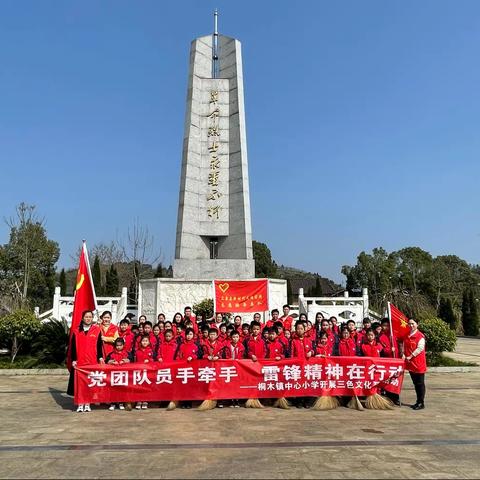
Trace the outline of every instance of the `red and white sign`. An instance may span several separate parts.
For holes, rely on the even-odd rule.
[[[268,279],[263,279],[259,280],[233,281],[214,280],[215,304],[215,311],[223,313],[225,312],[246,313],[263,312],[269,310],[268,297]]]
[[[331,357],[329,358],[315,358],[304,361],[297,359],[288,359],[277,362],[265,360],[254,362],[250,360],[221,360],[214,362],[203,360],[188,362],[157,363],[114,365],[90,365],[77,368],[75,376],[75,404],[119,402],[224,399],[267,398],[306,396],[316,397],[323,395],[333,396],[370,395],[384,388],[399,394],[403,381],[404,363],[401,359],[360,357]]]

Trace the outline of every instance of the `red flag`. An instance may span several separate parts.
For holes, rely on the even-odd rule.
[[[269,309],[268,298],[268,280],[263,280],[229,281],[214,280],[215,302],[215,312],[234,312],[236,313],[265,311]]]
[[[82,249],[80,256],[79,264],[76,281],[76,286],[74,300],[74,304],[70,332],[69,347],[73,331],[78,330],[82,317],[82,313],[86,310],[90,310],[94,311],[97,309],[95,292],[91,273],[87,250],[85,241],[83,242]],[[69,348],[67,358],[67,367],[70,368],[71,364],[70,354],[71,348]]]
[[[392,333],[397,339],[402,340],[411,332],[408,326],[408,318],[398,309],[394,305],[389,302],[388,305],[388,309],[391,327]]]

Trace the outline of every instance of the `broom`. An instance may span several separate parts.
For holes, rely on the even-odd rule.
[[[170,411],[175,410],[178,406],[179,402],[177,401],[170,401],[166,409],[168,411]]]
[[[313,410],[322,411],[331,410],[336,408],[340,406],[340,402],[336,396],[328,396],[324,395],[324,396],[317,397],[314,403],[311,408]]]
[[[217,404],[217,401],[215,400],[204,400],[197,408],[197,410],[201,411],[205,411],[210,410],[216,408]]]
[[[377,393],[367,396],[365,406],[367,409],[384,410],[393,410],[394,408],[393,402],[389,399],[383,397]]]
[[[361,411],[365,410],[358,397],[358,396],[355,395],[351,397],[351,398],[347,405],[347,408],[355,409]]]
[[[246,401],[245,406],[245,408],[264,408],[264,407],[260,401],[256,398],[250,398]]]
[[[282,409],[286,409],[286,410],[290,409],[290,405],[288,401],[285,397],[281,397],[277,399],[276,399],[274,403],[273,402],[273,407]]]

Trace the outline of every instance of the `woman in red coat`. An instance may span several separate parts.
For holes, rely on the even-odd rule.
[[[70,346],[71,350],[72,370],[71,369],[67,392],[70,396],[74,394],[74,374],[76,366],[88,365],[100,363],[104,363],[103,356],[103,344],[101,336],[101,331],[99,326],[93,324],[93,311],[83,311],[82,318],[78,330],[72,334]],[[79,404],[76,412],[90,412],[91,409],[89,404]]]
[[[403,340],[403,353],[402,357],[406,363],[406,368],[409,372],[415,388],[417,398],[416,403],[411,407],[415,410],[425,409],[424,401],[425,393],[425,374],[427,370],[426,353],[426,344],[424,335],[418,330],[418,324],[415,319],[410,319],[408,323],[410,330],[410,334]]]

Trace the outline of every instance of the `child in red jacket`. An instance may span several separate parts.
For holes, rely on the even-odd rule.
[[[177,352],[178,345],[174,337],[174,333],[172,329],[165,330],[164,338],[164,342],[160,344],[157,354],[157,362],[173,362],[175,358],[176,350]]]
[[[199,348],[197,344],[194,340],[194,332],[193,328],[187,328],[185,332],[185,340],[179,345],[175,354],[175,360],[185,360],[189,362],[199,359]]]
[[[284,344],[279,340],[278,336],[278,332],[277,327],[273,326],[267,329],[268,333],[268,340],[266,346],[266,358],[278,361],[284,359],[286,355]]]
[[[375,333],[373,329],[370,328],[365,331],[366,340],[362,343],[361,348],[363,356],[370,357],[379,357],[382,350],[382,345],[378,344],[375,337]]]
[[[324,358],[330,357],[332,354],[332,348],[330,340],[329,342],[329,337],[327,332],[322,331],[318,337],[318,342],[316,346],[315,353],[315,357]]]
[[[150,335],[146,334],[141,337],[140,343],[139,347],[135,350],[135,363],[140,363],[144,364],[146,363],[150,363],[154,361],[154,352],[151,346],[150,339]],[[137,402],[135,409],[148,409],[148,402]]]
[[[236,360],[243,359],[245,355],[245,349],[244,345],[240,341],[240,334],[237,330],[233,330],[230,334],[230,341],[224,344],[222,352],[222,357],[225,359],[229,359]],[[232,399],[230,406],[236,408],[240,407],[240,399]]]
[[[119,337],[114,341],[114,350],[108,354],[105,360],[105,364],[116,365],[130,363],[130,359],[129,352],[125,348],[125,342],[123,338]],[[111,411],[115,410],[116,404],[111,402],[109,409]],[[119,409],[124,410],[125,408],[123,403],[119,403]]]
[[[344,327],[341,332],[341,337],[339,341],[338,348],[338,356],[357,356],[357,350],[356,345],[354,340],[351,336],[348,328]]]
[[[224,345],[218,338],[218,332],[216,328],[210,327],[208,335],[208,341],[204,343],[203,347],[203,359],[207,359],[211,361],[217,361],[221,356]]]
[[[254,361],[265,358],[266,354],[266,347],[265,342],[260,332],[261,331],[261,327],[260,323],[256,321],[252,321],[251,326],[251,334],[246,341],[246,354],[248,358]]]

